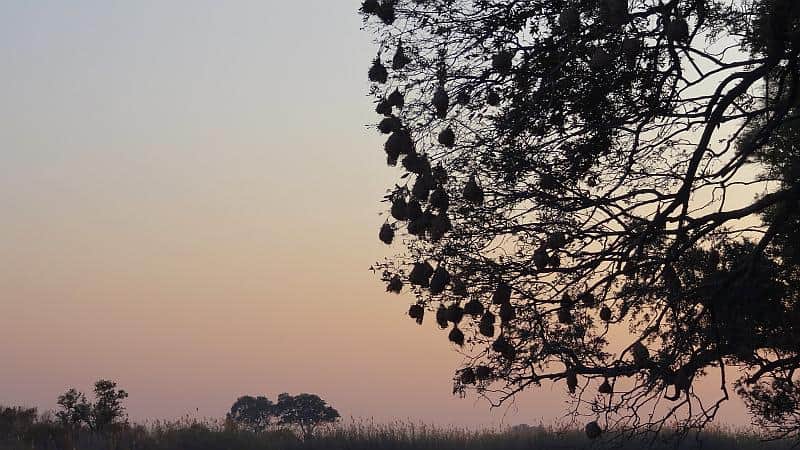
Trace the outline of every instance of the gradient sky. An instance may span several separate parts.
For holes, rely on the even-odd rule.
[[[375,119],[365,74],[375,50],[367,33],[360,31],[356,0],[267,1],[263,0],[12,1],[0,1],[0,398],[0,403],[54,408],[57,395],[73,385],[85,391],[100,376],[116,380],[130,392],[129,411],[135,420],[193,415],[221,417],[238,395],[315,392],[327,399],[345,416],[403,419],[472,426],[548,422],[564,413],[564,386],[548,386],[520,397],[513,409],[491,412],[482,400],[452,398],[450,377],[462,358],[430,320],[421,328],[404,316],[411,298],[385,295],[382,284],[366,269],[391,251],[377,241],[382,195],[398,172],[385,166],[380,137],[363,126]],[[727,407],[724,419],[735,424],[745,421],[740,406]]]

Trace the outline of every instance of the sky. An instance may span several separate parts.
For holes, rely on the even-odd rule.
[[[360,25],[356,0],[267,1],[263,0],[5,1],[0,4],[0,255],[0,403],[55,408],[55,398],[71,386],[87,392],[97,378],[114,379],[129,392],[128,411],[134,420],[222,416],[240,394],[319,393],[346,417],[402,420],[473,427],[553,422],[566,412],[565,387],[548,385],[519,397],[513,407],[494,410],[475,396],[462,399],[451,396],[451,377],[462,358],[431,320],[420,328],[405,316],[411,297],[385,295],[383,284],[367,268],[393,251],[377,240],[383,193],[399,173],[385,166],[381,137],[364,125],[376,121],[365,75],[376,49]],[[724,410],[723,420],[737,425],[746,421],[742,408],[734,402]]]

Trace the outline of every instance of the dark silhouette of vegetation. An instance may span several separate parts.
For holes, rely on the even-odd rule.
[[[58,397],[57,403],[61,409],[55,414],[61,423],[69,427],[78,428],[85,426],[94,431],[101,431],[111,426],[118,425],[123,425],[128,421],[122,401],[128,397],[128,392],[117,388],[116,382],[100,379],[94,385],[95,403],[89,403],[84,393],[72,388]]]
[[[368,422],[350,422],[319,430],[314,439],[303,440],[286,430],[270,430],[256,433],[250,430],[229,427],[227,421],[199,420],[187,418],[173,422],[152,422],[148,427],[133,425],[109,427],[102,431],[93,431],[86,427],[76,428],[64,425],[47,414],[37,415],[34,408],[0,408],[0,450],[217,450],[224,449],[247,450],[368,450],[385,449],[408,450],[484,450],[573,449],[590,448],[582,431],[521,425],[510,428],[473,431],[455,428],[439,428],[422,424],[396,423],[381,425]],[[708,450],[789,450],[789,444],[785,442],[762,442],[762,436],[744,431],[707,430],[702,437],[702,448],[697,442],[687,442],[679,448],[701,448]],[[667,441],[651,443],[640,440],[632,440],[615,447],[621,450],[638,450],[642,448],[675,449],[674,444]]]
[[[296,426],[300,429],[304,439],[311,439],[316,428],[323,424],[336,422],[340,417],[338,411],[329,405],[317,395],[304,393],[294,396],[284,393],[279,395],[276,410],[280,423],[285,425]]]
[[[243,396],[238,398],[231,408],[226,419],[237,425],[241,429],[248,430],[254,432],[262,432],[273,423],[276,411],[276,406],[267,398],[263,396],[254,397],[250,396]]]
[[[262,396],[257,397],[245,396],[238,398],[225,418],[239,429],[255,432],[261,432],[271,427],[298,427],[304,440],[313,438],[314,432],[320,425],[334,423],[340,418],[338,411],[329,405],[317,395],[304,393],[293,396],[287,393],[281,393],[276,404]]]
[[[379,48],[367,74],[381,119],[377,130],[388,135],[384,148],[389,166],[401,165],[404,172],[385,197],[389,214],[378,235],[384,243],[403,242],[398,254],[373,266],[394,294],[409,289],[417,297],[408,314],[419,323],[431,312],[452,343],[468,348],[469,357],[453,378],[455,393],[474,389],[497,406],[523,390],[547,381],[561,382],[574,401],[573,415],[585,422],[586,434],[595,439],[610,430],[651,434],[674,422],[681,432],[706,427],[735,388],[760,424],[781,437],[800,437],[800,169],[800,1],[790,0],[364,0],[360,11]],[[698,379],[715,376],[719,395],[697,392]]]

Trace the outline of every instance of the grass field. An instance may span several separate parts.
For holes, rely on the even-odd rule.
[[[233,430],[219,422],[188,420],[173,422],[159,422],[144,426],[121,427],[108,433],[92,433],[87,430],[67,431],[58,424],[45,420],[38,420],[31,424],[7,424],[1,431],[0,450],[22,449],[49,450],[300,450],[383,450],[415,450],[419,449],[444,450],[492,450],[614,448],[637,450],[645,448],[698,448],[714,450],[759,449],[790,449],[792,442],[766,442],[755,433],[731,430],[708,430],[696,440],[694,435],[678,443],[669,439],[654,442],[641,440],[614,440],[610,435],[591,442],[582,432],[541,427],[519,427],[512,429],[477,431],[454,428],[445,428],[401,422],[385,425],[354,421],[344,421],[336,426],[320,431],[315,439],[301,442],[290,430],[274,430],[256,434]]]

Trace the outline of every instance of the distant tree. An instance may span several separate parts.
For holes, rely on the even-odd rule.
[[[58,397],[57,403],[59,406],[60,410],[56,412],[56,417],[63,425],[76,428],[85,425],[90,425],[92,405],[86,400],[86,395],[72,388]]]
[[[95,402],[92,408],[91,421],[92,430],[100,431],[114,424],[121,423],[126,423],[127,417],[122,401],[128,397],[128,393],[121,389],[117,389],[117,383],[109,380],[98,380],[94,386]]]
[[[263,396],[254,397],[250,396],[243,396],[238,398],[231,408],[227,415],[226,419],[234,423],[238,428],[256,432],[264,431],[273,421],[276,417],[276,407],[269,399]]]
[[[117,389],[117,383],[109,380],[100,379],[94,385],[95,402],[90,404],[84,393],[72,388],[58,397],[57,403],[61,409],[55,413],[60,422],[71,427],[78,427],[85,426],[94,431],[101,431],[115,424],[124,424],[128,421],[122,401],[128,397],[128,393],[121,389]]]
[[[360,10],[380,49],[367,72],[380,120],[376,128],[388,136],[383,149],[390,166],[401,164],[404,172],[384,197],[389,213],[378,235],[383,242],[402,241],[403,251],[374,266],[393,293],[409,287],[416,299],[408,314],[419,323],[431,311],[451,342],[473,349],[453,380],[457,394],[473,388],[497,406],[522,391],[548,381],[562,382],[574,401],[574,418],[592,416],[586,433],[595,438],[604,431],[655,432],[672,423],[683,431],[708,425],[728,398],[733,382],[756,416],[784,435],[800,435],[800,196],[800,0],[364,0]],[[695,391],[697,379],[716,376],[717,395]]]
[[[314,431],[319,426],[323,424],[336,422],[340,417],[338,411],[329,405],[317,395],[304,393],[294,396],[284,393],[279,395],[276,407],[276,411],[278,415],[280,424],[298,427],[302,433],[303,439],[307,440],[313,438]]]

